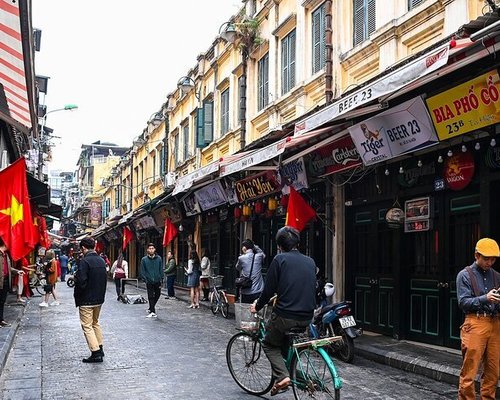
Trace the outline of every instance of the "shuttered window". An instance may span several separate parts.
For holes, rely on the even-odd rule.
[[[376,0],[353,0],[353,28],[353,38],[354,46],[368,39],[371,33],[375,32],[376,26]]]
[[[325,44],[326,40],[325,33],[325,5],[323,4],[312,13],[312,72],[313,74],[319,71],[324,68],[326,51]]]
[[[408,0],[408,9],[409,11],[416,7],[425,1],[426,0]]]
[[[196,148],[202,148],[209,144],[213,141],[213,99],[208,99],[203,101],[203,107],[199,107],[196,112],[195,117],[195,121],[194,125],[196,130]]]
[[[187,160],[189,157],[189,123],[187,123],[182,127],[183,137],[183,158],[182,156],[183,161]]]
[[[263,109],[268,105],[269,95],[269,54],[267,53],[258,61],[258,109],[259,111]]]
[[[176,167],[179,163],[179,157],[180,141],[179,139],[180,135],[177,131],[177,135],[175,135],[174,142],[174,160]]]
[[[282,39],[281,54],[282,85],[281,90],[281,94],[283,95],[290,91],[295,85],[295,73],[296,41],[296,34],[295,29]]]
[[[229,130],[229,88],[227,89],[221,93],[221,100],[220,121],[220,130],[221,136],[228,132]]]

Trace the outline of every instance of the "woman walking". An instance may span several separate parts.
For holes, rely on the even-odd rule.
[[[117,296],[117,301],[122,300],[125,290],[125,283],[124,279],[128,279],[128,263],[123,259],[123,255],[121,252],[113,264],[111,268],[112,277],[115,283],[116,290]]]
[[[209,277],[212,275],[210,257],[210,253],[208,249],[203,249],[202,255],[201,266],[200,288],[203,292],[203,297],[200,301],[209,301],[208,295],[210,290],[209,285]]]
[[[198,255],[196,251],[192,249],[188,263],[188,268],[185,270],[187,274],[188,278],[187,287],[190,287],[190,291],[191,305],[187,308],[199,308],[199,299],[200,291],[199,287],[200,273],[200,260]]]
[[[44,287],[45,292],[44,299],[39,305],[41,307],[48,307],[48,301],[51,293],[55,301],[50,304],[52,306],[57,306],[60,304],[57,298],[55,288],[57,280],[57,263],[55,258],[55,254],[53,250],[47,250],[45,257],[45,266],[46,284]]]

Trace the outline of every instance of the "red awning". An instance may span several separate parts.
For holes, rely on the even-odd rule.
[[[0,0],[0,117],[20,130],[26,132],[30,130],[32,126],[28,89],[25,68],[25,58],[23,52],[22,26],[19,5],[19,1],[15,2]]]

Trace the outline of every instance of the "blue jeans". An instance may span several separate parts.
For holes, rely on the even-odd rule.
[[[167,291],[168,296],[171,297],[175,297],[174,286],[174,284],[176,276],[174,275],[170,275],[166,277]]]
[[[68,268],[66,267],[61,267],[61,282],[64,282],[65,281],[65,277],[68,272]]]

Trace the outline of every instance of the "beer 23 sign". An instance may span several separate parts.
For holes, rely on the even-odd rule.
[[[436,129],[439,139],[442,140],[461,135],[474,130],[500,122],[500,78],[496,69],[477,77],[451,89],[432,97],[428,98],[426,102],[431,114],[432,120]]]
[[[369,165],[384,161],[415,150],[425,148],[438,142],[430,117],[421,98],[417,97],[390,109],[348,129],[364,164]]]

